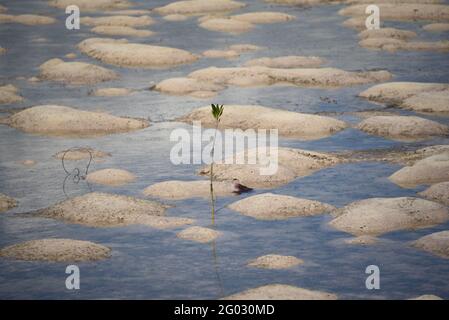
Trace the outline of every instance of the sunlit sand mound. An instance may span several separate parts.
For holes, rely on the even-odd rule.
[[[314,291],[293,286],[289,285],[277,284],[272,284],[250,289],[225,297],[224,300],[337,300],[337,295],[325,292],[318,291]]]
[[[96,26],[104,26],[127,27],[142,27],[151,25],[155,23],[155,22],[151,17],[147,16],[141,16],[137,17],[133,16],[107,16],[103,17],[81,17],[81,25]]]
[[[255,24],[269,24],[274,23],[287,22],[296,19],[296,17],[292,15],[287,14],[280,12],[251,12],[249,13],[240,14],[231,16],[231,18],[236,20],[243,21]]]
[[[250,44],[235,44],[229,46],[229,49],[241,53],[256,51],[264,49],[262,47]]]
[[[435,295],[431,295],[427,294],[426,295],[422,295],[414,298],[408,299],[411,300],[443,300],[442,298]]]
[[[104,185],[113,186],[121,186],[129,183],[135,180],[137,178],[133,174],[126,170],[109,168],[108,169],[104,169],[92,172],[88,174],[86,178],[88,182]]]
[[[9,118],[9,124],[10,126],[28,133],[32,133],[48,135],[75,136],[93,136],[132,131],[145,128],[149,126],[148,120],[119,117],[103,113],[85,111],[79,110],[64,106],[50,105],[43,105],[29,108],[15,114]]]
[[[439,202],[448,206],[449,206],[449,182],[440,182],[442,183],[438,183],[431,186],[427,189],[419,193],[419,195],[429,200]]]
[[[293,268],[294,267],[304,263],[304,261],[293,256],[288,256],[272,254],[268,254],[270,255],[265,255],[257,258],[249,262],[247,266],[252,267],[266,269],[272,269],[277,270]]]
[[[406,109],[412,110],[418,112],[429,113],[427,112],[444,113],[449,113],[449,89],[444,91],[433,91],[418,93],[411,97],[404,100],[400,107]]]
[[[329,154],[313,152],[299,149],[283,148],[278,148],[277,153],[278,169],[274,174],[262,175],[263,169],[268,167],[267,161],[257,157],[257,150],[253,149],[240,152],[234,155],[231,164],[226,164],[230,159],[225,159],[225,163],[216,163],[214,166],[214,178],[221,181],[232,181],[235,177],[244,185],[254,188],[272,188],[287,184],[296,178],[309,175],[319,170],[336,165],[343,160]],[[205,176],[210,176],[210,166],[203,166],[198,173]],[[240,158],[241,156],[244,164],[237,164],[235,160]],[[256,164],[252,164],[248,161],[254,157],[256,160]]]
[[[253,29],[255,25],[249,22],[243,21],[227,18],[214,18],[206,20],[200,23],[199,26],[203,28],[211,31],[215,31],[233,34],[239,34],[247,32]]]
[[[449,231],[440,231],[442,232],[437,232],[420,238],[412,244],[415,247],[427,251],[433,254],[443,258],[449,259]]]
[[[18,260],[33,261],[62,262],[72,262],[91,261],[102,260],[110,257],[111,250],[104,246],[92,242],[69,239],[41,239],[39,240],[33,240],[6,247],[0,250],[0,257],[10,258]]]
[[[244,105],[227,105],[225,111],[222,116],[219,126],[220,129],[230,128],[249,129],[278,129],[279,134],[283,136],[294,137],[307,140],[323,138],[334,134],[346,128],[346,124],[342,121],[330,117],[300,113],[260,106]],[[210,115],[210,107],[201,107],[193,111],[179,120],[190,123],[194,121],[201,121],[202,126],[211,127],[215,127],[214,119]]]
[[[344,243],[352,245],[371,245],[377,243],[379,239],[373,236],[365,235],[361,235],[363,236],[359,236],[347,239],[344,239]]]
[[[75,149],[69,149],[61,151],[57,153],[53,156],[54,158],[62,160],[64,157],[64,160],[70,160],[75,161],[79,160],[88,159],[92,156],[92,159],[100,159],[108,157],[112,156],[110,155],[112,154],[98,150],[97,150],[90,148],[77,148]]]
[[[232,50],[215,50],[211,49],[213,50],[207,50],[202,53],[202,54],[204,57],[213,58],[224,58],[229,59],[236,58],[240,56],[240,53],[236,51]]]
[[[171,78],[162,81],[152,88],[163,93],[175,95],[189,95],[193,97],[205,97],[207,98],[215,96],[218,92],[224,90],[225,88],[224,86],[204,81],[199,81],[195,79],[191,78]]]
[[[240,2],[227,0],[189,0],[187,1],[179,1],[173,2],[165,6],[159,7],[154,9],[154,11],[162,15],[177,14],[182,14],[197,15],[204,14],[221,12],[232,11],[242,8],[246,6],[245,4]]]
[[[390,38],[403,40],[407,40],[416,37],[417,35],[415,32],[404,30],[393,28],[381,28],[379,29],[369,30],[365,30],[359,33],[359,38],[363,39],[380,38]]]
[[[125,88],[100,88],[95,90],[90,94],[94,96],[105,97],[125,96],[132,94],[130,93],[133,93],[133,90]]]
[[[113,71],[100,66],[82,62],[65,62],[60,59],[51,59],[39,66],[40,71],[39,78],[47,80],[66,83],[76,85],[80,85],[95,84],[100,82],[113,80],[118,78],[119,76]]]
[[[17,206],[17,202],[15,199],[0,193],[0,212],[3,212],[8,210]]]
[[[293,56],[285,56],[283,57],[278,57],[272,58],[266,57],[253,59],[246,62],[244,66],[248,67],[255,66],[263,66],[271,68],[313,68],[320,67],[325,61],[318,57]]]
[[[428,24],[424,26],[423,27],[424,30],[431,32],[444,32],[449,31],[449,23],[434,23],[432,24]]]
[[[79,7],[83,11],[97,11],[108,10],[125,9],[131,6],[133,4],[126,0],[94,0],[96,1],[88,0],[50,0],[48,5],[55,7],[63,9],[70,5],[75,5]]]
[[[395,140],[404,141],[424,140],[430,137],[449,135],[449,127],[446,126],[434,121],[414,116],[375,116],[364,120],[356,126],[357,128],[367,133]]]
[[[180,21],[184,21],[188,19],[189,19],[189,17],[185,15],[179,14],[171,14],[163,17],[164,20],[169,21],[176,22]]]
[[[34,26],[35,25],[45,25],[52,24],[56,23],[57,20],[51,17],[44,16],[40,15],[28,14],[14,15],[4,14],[0,14],[0,24],[3,23],[18,23],[26,25]]]
[[[19,102],[23,101],[23,99],[18,93],[19,89],[12,85],[3,85],[5,86],[0,86],[0,104],[10,104]]]
[[[333,206],[316,201],[288,196],[269,193],[252,196],[228,205],[229,208],[242,214],[260,220],[281,220],[301,216],[311,216],[329,212],[335,209]]]
[[[118,36],[144,37],[148,37],[154,35],[155,33],[149,30],[141,30],[130,27],[120,26],[98,26],[90,30],[95,33],[100,34],[111,36],[117,35]]]
[[[182,231],[177,234],[177,237],[181,239],[192,241],[200,243],[207,243],[216,240],[220,235],[221,237],[222,233],[218,231],[211,229],[197,226],[193,226],[186,229]]]
[[[399,50],[420,51],[449,51],[449,41],[435,41],[431,42],[421,41],[408,41],[392,38],[382,38],[370,38],[359,41],[359,45],[365,48],[376,50],[384,50],[394,52]]]
[[[330,225],[337,229],[357,236],[364,235],[379,235],[394,231],[431,227],[445,222],[449,220],[449,212],[447,207],[437,203],[422,199],[407,197],[399,198],[372,198],[354,202],[332,213],[336,218],[331,221]]]
[[[449,152],[434,155],[418,161],[411,166],[407,166],[399,170],[389,177],[391,181],[403,187],[407,187],[412,188],[421,184],[430,184],[449,181]]]
[[[156,183],[146,188],[143,192],[146,196],[158,197],[163,199],[178,200],[194,198],[210,198],[210,181],[206,180],[202,181],[180,181],[172,180]],[[233,185],[230,181],[214,181],[213,186],[215,196],[230,196],[235,195]]]
[[[94,192],[87,194],[69,199],[56,204],[48,208],[34,212],[35,215],[61,220],[66,222],[95,227],[113,227],[136,224],[141,224],[160,229],[175,228],[187,224],[193,223],[193,219],[170,217],[164,217],[167,206],[154,201],[144,200],[128,196]]]
[[[0,55],[1,55],[5,54],[7,50],[5,48],[1,47],[0,48]]]
[[[125,40],[120,40],[97,38],[90,38],[81,42],[78,46],[80,51],[103,62],[119,66],[128,67],[155,68],[162,68],[173,67],[178,65],[192,63],[199,58],[187,51],[175,48],[149,45],[134,43],[130,43]]]

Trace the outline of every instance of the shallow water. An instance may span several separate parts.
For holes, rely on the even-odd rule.
[[[198,28],[195,19],[179,22],[167,22],[156,15],[157,24],[148,28],[159,33],[149,38],[128,38],[132,41],[171,46],[199,53],[207,49],[220,49],[232,44],[250,43],[270,49],[244,54],[233,60],[203,58],[192,64],[167,70],[150,70],[109,67],[121,75],[121,79],[100,84],[96,87],[125,87],[141,90],[127,97],[88,97],[92,86],[68,86],[47,82],[32,83],[16,78],[37,76],[39,65],[49,59],[75,52],[79,56],[74,60],[102,64],[78,52],[76,45],[84,39],[97,36],[84,27],[77,32],[64,29],[64,11],[47,6],[46,1],[26,0],[0,0],[12,13],[30,13],[50,15],[58,19],[58,25],[28,26],[16,24],[0,24],[0,45],[10,50],[0,58],[0,83],[17,85],[26,100],[22,103],[1,106],[0,111],[50,103],[71,106],[87,110],[101,110],[117,115],[150,118],[153,124],[144,130],[89,139],[70,139],[29,135],[0,124],[0,192],[16,198],[20,206],[0,215],[0,247],[32,239],[59,237],[93,241],[113,248],[112,257],[102,262],[78,264],[81,270],[81,290],[72,292],[65,289],[65,264],[25,262],[0,259],[0,299],[26,298],[49,299],[83,298],[214,299],[263,284],[282,283],[335,293],[341,298],[357,299],[372,298],[402,299],[425,294],[433,294],[449,299],[449,261],[409,247],[411,241],[431,232],[448,229],[449,223],[417,231],[394,232],[383,236],[381,243],[370,246],[351,246],[341,242],[350,236],[327,226],[331,216],[296,218],[285,221],[258,221],[223,208],[217,213],[216,227],[225,234],[213,244],[197,244],[175,238],[179,229],[162,231],[142,226],[111,228],[94,228],[64,223],[50,219],[32,218],[17,214],[49,206],[66,198],[61,188],[65,175],[60,162],[51,156],[57,152],[75,146],[87,146],[112,153],[112,157],[92,164],[91,170],[118,167],[133,172],[138,178],[134,183],[115,188],[92,185],[91,189],[141,197],[143,188],[156,182],[174,179],[186,180],[199,179],[195,174],[198,166],[175,166],[170,163],[169,155],[172,145],[168,138],[172,129],[189,126],[171,121],[197,107],[216,102],[224,104],[255,104],[301,112],[336,112],[340,118],[356,124],[358,118],[344,113],[383,108],[355,96],[370,85],[330,90],[278,86],[258,88],[228,88],[211,101],[169,96],[145,89],[163,79],[184,75],[207,66],[237,66],[255,57],[293,55],[315,55],[325,58],[328,66],[351,70],[387,69],[395,75],[394,81],[449,82],[449,60],[446,53],[424,52],[402,52],[394,53],[369,51],[358,46],[357,32],[341,25],[345,18],[336,13],[342,6],[322,6],[306,9],[271,5],[257,0],[245,0],[249,6],[237,12],[268,10],[287,12],[298,17],[294,22],[258,26],[251,32],[235,37]],[[386,178],[401,167],[395,164],[366,162],[341,165],[323,170],[270,192],[314,199],[340,207],[354,201],[371,197],[414,196],[426,187],[401,189]],[[406,144],[368,135],[355,129],[348,129],[330,137],[314,141],[280,140],[280,145],[320,151],[360,150],[449,143],[449,139],[443,138]],[[269,253],[293,255],[305,260],[305,264],[290,270],[276,271],[252,269],[245,266],[248,260]],[[198,225],[211,225],[208,200],[173,201],[167,215],[195,218]],[[381,289],[370,291],[365,288],[365,267],[371,264],[379,265],[381,272]],[[403,27],[417,32],[420,38],[447,39],[448,34],[432,34],[420,30],[419,23],[390,23],[385,26]],[[67,191],[70,196],[89,192],[88,185],[68,182]],[[140,9],[164,5],[170,1],[135,1]],[[218,198],[217,207],[222,208],[239,197]],[[16,163],[25,159],[34,159],[38,164],[29,168]],[[449,118],[424,116],[448,125]],[[337,104],[322,102],[320,97],[335,99]],[[398,113],[412,113],[389,109]],[[32,42],[41,38],[46,41]]]

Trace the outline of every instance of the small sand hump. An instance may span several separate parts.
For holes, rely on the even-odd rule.
[[[420,238],[412,244],[415,247],[427,251],[442,258],[449,259],[449,231],[440,231],[442,232],[437,232]]]
[[[165,6],[156,8],[155,7],[154,11],[162,15],[176,14],[195,15],[207,14],[212,13],[227,12],[235,10],[242,8],[246,6],[245,4],[240,2],[228,0],[188,0],[186,1],[179,1],[173,2]]]
[[[3,85],[5,86],[0,86],[0,104],[10,104],[17,103],[23,101],[23,98],[18,94],[19,90],[15,86],[11,85]]]
[[[125,9],[131,6],[133,4],[127,0],[93,0],[95,1],[89,0],[50,0],[49,5],[57,8],[64,9],[71,5],[75,5],[79,7],[83,11],[95,11],[112,10],[116,10]]]
[[[16,206],[17,206],[17,202],[15,199],[1,193],[0,194],[0,212],[3,212],[8,210]]]
[[[0,250],[0,257],[14,259],[18,260],[33,261],[60,262],[77,262],[102,260],[108,258],[110,255],[111,250],[104,246],[92,242],[69,239],[41,239],[39,240],[34,240],[6,247]]]
[[[270,255],[265,255],[257,258],[253,260],[248,263],[248,267],[252,267],[266,269],[272,269],[276,270],[293,268],[294,267],[304,263],[304,261],[293,256],[288,256],[272,254],[268,254]]]
[[[5,23],[18,23],[31,26],[43,25],[47,25],[56,23],[57,20],[51,17],[44,16],[40,15],[29,14],[15,15],[4,14],[0,14],[0,24]]]
[[[127,196],[95,192],[94,192],[66,200],[56,204],[48,208],[33,212],[34,215],[56,219],[72,223],[95,227],[115,227],[136,224],[140,224],[145,225],[159,229],[174,228],[187,224],[193,223],[193,219],[170,217],[164,217],[167,206],[154,201],[144,200]]]
[[[122,169],[108,168],[109,169],[104,169],[92,172],[87,175],[86,179],[90,182],[103,185],[114,186],[120,186],[125,185],[135,180],[136,178],[131,172]]]
[[[337,295],[325,292],[309,290],[289,285],[277,284],[272,284],[250,289],[226,297],[222,300],[337,300]]]
[[[438,183],[433,185],[427,189],[422,192],[419,193],[419,195],[429,200],[439,202],[448,206],[449,206],[449,182],[441,182],[443,183]]]

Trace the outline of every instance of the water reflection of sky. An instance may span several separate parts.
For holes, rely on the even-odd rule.
[[[175,235],[178,230],[161,231],[141,226],[100,229],[62,223],[54,220],[24,217],[18,213],[46,207],[65,198],[60,187],[65,176],[60,163],[51,156],[59,151],[74,146],[90,146],[114,154],[103,163],[94,163],[92,169],[119,167],[133,172],[138,178],[134,183],[118,188],[94,186],[95,190],[138,196],[145,187],[155,182],[171,179],[197,179],[195,166],[174,166],[168,160],[171,145],[168,139],[170,132],[181,124],[167,122],[210,102],[248,104],[256,104],[302,112],[334,112],[349,122],[356,123],[358,118],[343,113],[381,107],[355,97],[366,85],[329,91],[291,87],[229,88],[209,102],[184,97],[173,97],[146,90],[127,97],[107,98],[86,96],[91,87],[68,87],[46,82],[34,84],[16,78],[22,76],[27,78],[37,74],[39,65],[49,59],[76,52],[77,60],[101,64],[77,52],[76,46],[81,40],[94,36],[87,27],[75,32],[64,30],[64,12],[47,6],[44,1],[1,1],[13,13],[41,13],[58,17],[58,25],[32,27],[15,24],[0,24],[0,44],[9,49],[9,54],[0,57],[1,83],[18,85],[26,101],[12,106],[2,106],[0,110],[50,103],[72,106],[87,110],[103,110],[113,114],[150,118],[157,123],[142,131],[91,139],[63,139],[29,135],[0,125],[0,191],[18,199],[20,206],[0,216],[0,247],[32,239],[59,237],[88,240],[104,244],[114,249],[112,258],[98,263],[81,263],[81,291],[69,292],[65,290],[65,264],[22,262],[0,259],[0,298],[213,298],[269,283],[284,283],[336,293],[342,298],[407,298],[423,294],[435,294],[449,299],[449,262],[409,247],[409,242],[431,232],[447,229],[449,224],[417,231],[397,232],[385,235],[378,245],[362,247],[345,245],[341,240],[349,236],[328,227],[329,215],[274,222],[258,221],[225,209],[219,211],[215,225],[225,234],[215,244],[215,258],[212,245],[202,245],[177,239]],[[323,6],[305,10],[291,7],[276,7],[254,0],[242,11],[277,10],[296,15],[298,19],[290,23],[258,26],[255,31],[235,37],[211,32],[198,28],[194,19],[183,22],[166,22],[156,16],[158,23],[149,28],[159,33],[152,38],[132,40],[184,48],[195,53],[236,43],[248,43],[264,46],[270,50],[244,54],[237,60],[201,59],[193,64],[169,70],[137,70],[107,66],[121,74],[121,79],[97,85],[99,87],[124,87],[143,89],[165,78],[185,75],[194,70],[208,66],[235,66],[255,57],[290,55],[316,55],[327,59],[327,65],[350,70],[389,69],[399,81],[449,82],[449,61],[446,54],[426,52],[400,52],[395,54],[365,50],[357,45],[357,33],[340,25],[345,18],[335,14],[341,6]],[[425,187],[403,189],[389,182],[387,177],[401,167],[394,164],[370,162],[335,166],[297,180],[271,192],[314,199],[338,206],[369,197],[413,196]],[[282,139],[280,145],[323,151],[335,151],[398,147],[400,143],[364,134],[354,129],[348,129],[329,138],[308,142]],[[306,264],[288,271],[270,271],[245,268],[247,260],[269,253],[295,255],[304,260]],[[175,202],[168,215],[196,218],[199,225],[210,225],[208,200],[195,199]],[[365,266],[376,263],[381,269],[381,290],[373,292],[365,289]],[[416,31],[422,39],[447,38],[447,34],[432,34],[421,31],[418,23],[385,23]],[[24,158],[38,161],[37,166],[26,168],[15,162]],[[71,194],[79,194],[87,190],[84,184],[69,186]],[[445,138],[425,141],[419,144],[448,144]],[[223,207],[235,198],[218,198],[217,207]],[[320,101],[320,96],[335,99],[337,104]],[[169,1],[152,1],[152,7]],[[448,118],[431,118],[449,124]],[[47,42],[31,42],[38,38],[46,38]]]

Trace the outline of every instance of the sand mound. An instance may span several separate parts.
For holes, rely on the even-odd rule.
[[[435,295],[422,295],[414,298],[408,299],[411,300],[443,300],[443,299]]]
[[[64,56],[64,57],[69,59],[73,59],[77,57],[78,56],[74,53],[69,53]]]
[[[35,160],[29,159],[24,160],[18,161],[18,163],[24,166],[32,167],[32,166],[36,165],[37,162]]]
[[[41,239],[39,240],[33,240],[6,247],[0,250],[0,257],[15,259],[19,260],[34,261],[61,262],[67,262],[94,261],[109,258],[111,250],[105,246],[90,242],[70,239]]]
[[[292,181],[297,177],[301,177],[309,175],[321,169],[333,166],[342,161],[338,158],[328,154],[308,151],[299,149],[283,148],[278,148],[278,169],[276,173],[272,175],[261,175],[260,173],[262,168],[267,168],[267,163],[258,158],[256,164],[251,164],[247,161],[243,164],[214,164],[214,177],[219,180],[231,180],[237,177],[242,184],[246,185],[253,188],[268,188],[275,187],[286,184]],[[252,149],[235,154],[236,159],[241,155],[247,159],[253,156],[257,157],[257,150]],[[204,166],[199,172],[200,175],[210,176],[210,166]],[[227,158],[224,163],[228,162]]]
[[[62,160],[63,156],[65,160],[70,160],[74,161],[86,159],[90,159],[91,154],[93,159],[100,159],[111,156],[111,154],[106,152],[101,151],[90,148],[78,148],[76,149],[69,149],[61,151],[57,153],[53,156],[54,158]]]
[[[359,33],[359,38],[363,39],[376,38],[390,38],[403,40],[407,40],[416,37],[417,35],[415,32],[404,30],[393,28],[380,28],[382,29],[372,30],[365,30]]]
[[[403,187],[408,187],[412,188],[421,184],[432,184],[442,182],[449,181],[449,153],[444,153],[431,156],[417,162],[414,165],[405,167],[396,172],[389,177],[391,181]]]
[[[442,232],[437,232],[420,238],[412,244],[414,247],[430,252],[434,254],[443,258],[449,259],[449,231],[440,231]]]
[[[405,99],[401,105],[401,108],[412,110],[418,112],[424,112],[449,113],[449,89],[444,91],[432,91],[419,93],[409,98]]]
[[[224,300],[336,300],[338,296],[326,292],[314,291],[293,286],[280,284],[272,284],[250,289],[225,297]]]
[[[5,6],[1,5],[0,6],[0,13],[6,12],[7,10],[7,8]]]
[[[345,238],[344,243],[354,245],[367,245],[376,244],[374,243],[378,242],[378,238],[372,236],[366,235],[361,236],[356,237],[352,238],[346,239]]]
[[[383,20],[390,21],[392,20],[397,21],[414,21],[418,20],[435,21],[445,21],[449,20],[449,5],[437,4],[420,4],[402,3],[398,4],[382,3],[378,5]],[[340,15],[351,16],[365,16],[366,4],[359,4],[343,8],[339,12]]]
[[[119,66],[130,67],[153,68],[162,68],[171,67],[183,64],[191,63],[199,59],[189,52],[184,50],[174,48],[141,44],[135,43],[129,43],[125,40],[120,40],[96,38],[90,38],[81,42],[78,47],[82,52],[103,62]]]
[[[424,26],[423,27],[424,30],[431,32],[444,32],[449,31],[449,23],[434,23],[432,24],[428,24]]]
[[[146,196],[150,196],[165,199],[178,200],[201,197],[202,198],[210,198],[210,181],[175,181],[166,181],[154,184],[146,188],[143,192]],[[236,195],[233,193],[234,189],[232,183],[219,181],[214,181],[213,187],[215,196],[227,196]]]
[[[103,26],[126,27],[142,27],[151,25],[156,22],[149,16],[140,16],[140,17],[121,15],[123,16],[117,16],[95,17],[81,17],[81,25],[94,26]]]
[[[116,133],[125,132],[141,129],[149,126],[148,121],[141,119],[135,119],[119,117],[103,113],[83,111],[63,106],[47,105],[37,106],[26,109],[13,115],[9,119],[9,125],[24,132],[51,135],[86,136],[92,136]]]
[[[87,174],[87,181],[98,184],[104,185],[115,186],[119,186],[127,184],[135,180],[137,178],[133,174],[128,171],[120,169],[103,169]]]
[[[408,197],[402,197],[400,198],[373,198],[354,202],[340,209],[338,209],[332,214],[337,217],[331,221],[330,225],[338,230],[350,233],[356,236],[365,235],[380,235],[388,232],[429,227],[445,222],[449,220],[449,211],[445,206],[429,201],[421,199]]]
[[[270,255],[265,255],[257,258],[249,262],[247,266],[252,267],[267,269],[286,269],[294,267],[304,263],[304,261],[293,256],[285,256],[281,255],[269,254]]]
[[[163,17],[164,20],[173,22],[184,21],[188,19],[189,19],[189,17],[185,15],[179,14],[171,14]]]
[[[8,210],[17,206],[17,202],[16,200],[1,193],[0,194],[0,212],[3,212]]]
[[[125,88],[100,88],[95,90],[90,94],[94,96],[106,97],[125,96],[130,95],[133,91],[133,90]]]
[[[346,124],[339,120],[328,117],[316,115],[299,113],[276,109],[259,106],[243,105],[227,105],[220,122],[219,129],[234,128],[238,128],[243,130],[250,129],[278,129],[279,135],[284,136],[293,137],[307,140],[323,138],[331,135],[346,128]],[[190,113],[179,120],[190,123],[194,121],[201,121],[202,126],[209,127],[216,127],[210,114],[210,107],[203,107],[194,110]]]
[[[154,32],[153,32],[149,30],[141,30],[130,27],[120,26],[99,26],[92,29],[90,30],[95,33],[112,36],[116,35],[119,36],[143,37],[148,37],[154,35]]]
[[[239,53],[243,53],[248,52],[257,51],[262,49],[262,47],[250,44],[235,44],[230,46],[229,45],[229,49],[235,51]]]
[[[23,98],[19,95],[18,94],[18,88],[12,85],[3,85],[5,86],[0,86],[0,104],[8,104],[17,103],[23,101]]]
[[[444,182],[436,184],[435,184],[430,187],[424,191],[419,193],[419,195],[424,197],[427,199],[445,204],[445,205],[449,206],[449,182]]]
[[[0,48],[0,55],[1,55],[5,54],[7,50],[5,48],[1,47]]]
[[[153,89],[163,93],[175,95],[189,95],[195,97],[200,97],[206,93],[207,93],[206,97],[216,96],[217,92],[223,90],[225,87],[221,85],[189,78],[169,78],[171,79],[164,80],[157,84]]]
[[[18,23],[26,25],[34,26],[35,25],[46,25],[56,23],[57,20],[51,17],[30,14],[14,15],[4,14],[0,14],[0,24],[3,23]]]
[[[409,141],[426,139],[430,137],[449,134],[449,129],[448,127],[437,122],[422,118],[413,116],[376,116],[363,120],[357,127],[357,128],[367,133],[396,140],[405,141]]]
[[[321,66],[325,62],[321,58],[317,57],[292,56],[291,56],[286,56],[282,57],[270,58],[267,57],[259,58],[248,61],[243,65],[247,67],[258,66],[263,66],[271,68],[313,68]]]
[[[415,41],[411,42],[399,39],[385,37],[385,38],[378,37],[380,38],[368,38],[363,40],[359,42],[359,45],[365,48],[376,50],[396,51],[400,50],[419,51],[449,51],[449,41],[437,41],[433,42]]]
[[[296,19],[295,16],[279,12],[252,12],[236,15],[231,16],[231,18],[236,20],[243,21],[255,24],[269,24],[274,23],[287,22]]]
[[[207,50],[202,53],[202,54],[204,57],[213,58],[224,58],[229,59],[236,58],[240,56],[240,53],[236,51],[232,50]]]
[[[72,223],[95,227],[112,227],[136,224],[141,224],[160,229],[171,228],[175,228],[187,224],[193,223],[193,220],[185,218],[167,217],[163,217],[166,206],[154,201],[138,199],[133,197],[95,192],[87,194],[69,199],[56,204],[48,208],[36,211],[34,214],[39,216],[61,220]]]
[[[65,62],[60,59],[51,59],[39,66],[40,72],[39,77],[44,80],[54,81],[77,85],[95,84],[100,82],[113,80],[119,77],[114,71],[95,65],[82,62]]]
[[[254,24],[244,21],[237,20],[228,18],[211,18],[200,23],[199,26],[203,28],[211,31],[215,31],[233,34],[239,34],[244,33],[250,31],[254,28]]]
[[[222,233],[212,229],[197,226],[193,226],[186,229],[182,231],[177,234],[177,237],[181,239],[188,240],[201,243],[207,243],[216,240]]]
[[[266,193],[249,197],[235,202],[228,206],[232,210],[236,211],[244,215],[252,217],[259,220],[282,220],[294,217],[303,216],[309,216],[321,214],[334,210],[334,207],[320,202],[311,200],[282,195],[278,195],[270,193]]]
[[[159,7],[154,9],[154,11],[162,15],[177,14],[200,15],[198,14],[216,13],[236,10],[242,8],[246,6],[245,4],[240,2],[227,0],[189,0],[185,1],[181,1],[173,2],[165,6]]]
[[[88,0],[50,0],[49,5],[57,8],[64,9],[70,5],[75,5],[79,7],[81,11],[94,11],[111,10],[124,9],[129,7],[133,4],[126,0],[94,0],[96,1]]]

